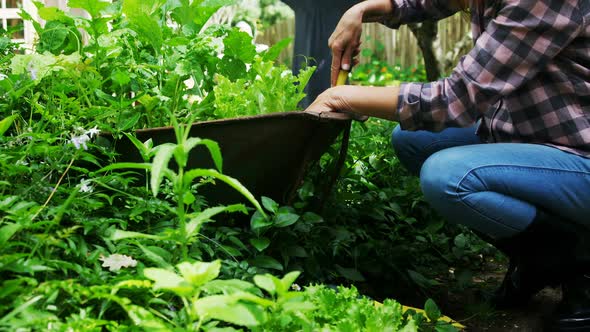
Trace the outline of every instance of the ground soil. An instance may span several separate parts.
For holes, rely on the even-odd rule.
[[[480,331],[493,332],[505,332],[520,331],[543,332],[543,323],[550,317],[554,308],[561,298],[561,289],[546,288],[538,294],[524,307],[508,310],[495,310],[485,300],[485,294],[489,294],[500,284],[503,277],[503,268],[496,271],[477,272],[473,279],[473,285],[463,291],[451,290],[444,296],[438,299],[443,313],[459,321],[466,326],[465,331],[472,332]]]

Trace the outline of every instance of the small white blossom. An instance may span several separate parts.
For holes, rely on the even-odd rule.
[[[38,76],[38,72],[37,68],[35,68],[32,62],[30,62],[27,67],[27,69],[29,73],[32,80],[37,80]]]
[[[89,135],[90,137],[91,138],[92,138],[100,133],[100,130],[96,128],[98,127],[96,126],[86,131],[85,130],[85,134]]]
[[[284,78],[290,75],[292,75],[292,71],[290,70],[284,70],[281,74],[281,78]]]
[[[85,149],[83,150],[87,150],[88,148],[86,143],[89,141],[90,141],[90,136],[87,135],[89,134],[82,134],[84,135],[76,136],[72,137],[71,142],[78,150],[82,147]]]
[[[82,179],[80,185],[79,192],[85,193],[89,193],[93,191],[93,187],[90,185],[91,181],[91,180],[86,179]]]
[[[293,289],[295,291],[301,291],[301,287],[297,284],[295,284],[295,283],[291,285],[291,289]]]
[[[254,45],[256,46],[256,52],[259,53],[263,52],[269,49],[269,46],[265,44],[258,44]]]
[[[118,254],[112,254],[107,257],[101,256],[100,259],[103,262],[102,267],[108,267],[110,271],[119,271],[121,268],[134,267],[137,265],[137,261],[132,258],[132,257],[124,255]]]
[[[0,80],[4,80],[4,79],[8,78],[8,76],[4,74],[1,74],[0,72]]]

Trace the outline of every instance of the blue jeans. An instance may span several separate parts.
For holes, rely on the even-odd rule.
[[[423,131],[403,131],[398,126],[392,133],[392,144],[401,163],[410,171],[420,175],[421,187],[426,200],[448,221],[461,224],[497,239],[510,237],[524,230],[535,219],[537,207],[568,220],[590,227],[590,159],[579,156],[550,147],[536,144],[506,143],[484,144],[475,134],[475,127],[463,128],[450,128],[438,133]]]

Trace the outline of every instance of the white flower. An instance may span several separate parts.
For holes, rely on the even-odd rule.
[[[29,63],[28,68],[27,68],[29,72],[30,76],[32,80],[36,80],[38,76],[37,73],[38,72],[36,68],[34,68],[32,63]]]
[[[130,267],[134,267],[137,265],[137,261],[132,258],[132,257],[124,255],[118,254],[112,254],[107,257],[101,256],[100,259],[103,262],[102,267],[108,267],[110,271],[118,271],[122,268]]]
[[[295,291],[301,291],[301,287],[297,284],[295,284],[295,283],[291,285],[291,289],[293,289]]]
[[[284,70],[281,74],[281,78],[284,78],[290,75],[292,75],[292,71],[290,70]]]
[[[92,138],[100,133],[100,130],[96,128],[98,127],[96,126],[86,131],[85,130],[85,134],[90,136],[90,138]]]
[[[85,151],[86,150],[88,149],[86,142],[90,141],[90,136],[87,135],[89,134],[82,134],[84,135],[76,136],[72,137],[71,142],[77,148],[75,149],[80,149],[80,147],[83,147]]]
[[[4,79],[8,78],[8,76],[4,74],[1,74],[0,72],[0,80],[4,80]]]
[[[264,44],[256,44],[256,52],[259,53],[263,52],[269,49],[269,46]]]
[[[93,191],[93,187],[91,185],[90,187],[91,180],[88,180],[83,178],[81,181],[80,185],[79,192],[85,193],[89,193]]]

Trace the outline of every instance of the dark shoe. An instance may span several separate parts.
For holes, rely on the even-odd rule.
[[[582,274],[564,282],[562,287],[563,293],[562,301],[558,305],[546,330],[551,332],[572,331],[590,331],[590,275]]]
[[[561,271],[567,262],[562,258],[571,254],[570,244],[574,241],[576,232],[557,218],[538,209],[536,217],[526,230],[510,238],[490,241],[490,242],[510,258],[508,270],[500,286],[493,295],[491,303],[499,309],[506,309],[521,306],[527,303],[534,295],[547,286],[555,287],[559,285],[562,278]]]
[[[546,287],[549,286],[556,287],[558,283],[552,271],[543,271],[514,258],[510,260],[508,270],[499,288],[494,293],[491,299],[491,303],[498,309],[508,309],[522,306],[527,304],[533,296]]]

